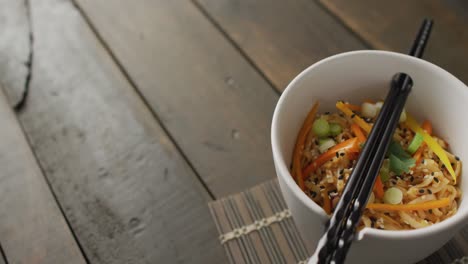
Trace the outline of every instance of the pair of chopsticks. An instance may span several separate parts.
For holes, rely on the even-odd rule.
[[[327,224],[327,229],[320,241],[315,253],[310,262],[316,261],[318,263],[343,263],[354,238],[356,229],[373,188],[374,184],[398,123],[399,119],[407,98],[413,86],[413,82],[410,76],[404,73],[396,73],[391,82],[391,86],[381,110],[360,156],[344,189],[343,194],[335,209],[334,213]],[[432,28],[432,20],[425,19],[421,27],[410,51],[409,55],[420,58],[423,53]]]

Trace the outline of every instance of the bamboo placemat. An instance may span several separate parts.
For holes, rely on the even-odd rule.
[[[246,191],[210,203],[209,206],[218,230],[220,243],[222,244],[231,263],[304,263],[314,250],[302,239],[287,208],[280,191],[278,181],[274,180],[262,184]],[[442,263],[468,263],[468,236],[468,225],[461,232],[438,251],[419,263],[423,264]]]

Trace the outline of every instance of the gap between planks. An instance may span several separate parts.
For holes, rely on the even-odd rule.
[[[141,3],[132,5],[124,1],[116,1],[113,9],[108,9],[104,2],[81,0],[76,1],[90,19],[93,25],[131,77],[135,83],[135,87],[139,90],[164,124],[199,174],[216,197],[237,192],[271,178],[274,174],[270,145],[266,135],[269,134],[270,120],[278,95],[268,83],[206,18],[191,2],[178,2],[157,1],[147,5]],[[118,24],[113,22],[114,17],[121,17]],[[150,12],[151,8],[159,9],[158,13]]]
[[[15,35],[9,35],[10,39],[6,41],[10,41],[15,38],[20,38],[23,33],[27,42],[27,49],[18,49],[26,55],[24,78],[20,77],[23,73],[21,70],[19,74],[13,74],[13,79],[16,79],[17,83],[8,81],[7,83],[12,90],[4,89],[3,85],[0,86],[0,99],[4,99],[9,111],[8,106],[12,105],[11,116],[17,126],[18,133],[18,137],[23,139],[32,160],[20,160],[17,162],[23,162],[23,166],[28,166],[28,162],[33,162],[37,167],[37,175],[45,181],[45,189],[39,188],[40,190],[51,194],[50,200],[53,205],[57,206],[59,213],[56,217],[63,218],[65,226],[65,230],[69,231],[72,239],[75,244],[70,247],[76,246],[79,255],[81,260],[89,263],[81,245],[74,232],[52,188],[48,179],[45,175],[44,170],[39,162],[35,152],[21,122],[19,122],[18,117],[26,100],[27,95],[32,74],[32,59],[34,55],[34,35],[33,18],[31,14],[31,9],[30,0],[24,0],[21,2],[17,2],[13,4],[6,2],[2,3],[7,11],[5,20],[8,20],[17,15],[19,20],[23,20],[23,27],[17,28]],[[3,260],[8,264],[8,259],[5,252],[5,245],[0,245],[0,264]],[[26,260],[19,258],[13,252],[10,258],[12,262],[21,262]],[[5,46],[8,54],[12,54],[9,46]],[[11,56],[19,56],[18,51]],[[51,249],[45,246],[43,248],[39,247],[39,249]],[[51,214],[55,217],[51,218],[56,221],[55,214]],[[30,171],[21,171],[24,173],[30,173]],[[29,155],[21,157],[27,159]],[[19,67],[14,62],[14,67]],[[17,110],[16,115],[12,110]],[[23,247],[27,247],[31,245],[23,245]],[[39,195],[38,199],[44,198]],[[20,257],[27,257],[26,254]],[[18,84],[23,82],[23,86]],[[11,59],[18,59],[16,58],[8,58]],[[18,138],[13,139],[18,141]],[[19,87],[22,89],[15,89]],[[23,174],[20,178],[25,176]],[[56,233],[49,233],[52,235]],[[26,195],[26,199],[29,197]]]
[[[259,65],[257,65],[253,59],[249,57],[245,51],[240,47],[222,27],[209,13],[202,5],[195,0],[190,0],[193,4],[205,17],[218,31],[221,35],[225,37],[228,41],[239,53],[256,71],[269,85],[274,91],[277,95],[281,95],[281,89],[274,84],[265,74],[261,69]]]
[[[33,75],[34,42],[34,22],[33,18],[31,14],[31,5],[30,0],[24,0],[28,22],[29,29],[28,36],[29,42],[29,46],[28,61],[26,62],[27,70],[25,80],[24,89],[22,95],[17,103],[15,104],[14,108],[20,115],[22,109],[26,103],[30,87],[30,83]],[[90,263],[88,258],[84,251],[83,247],[80,242],[67,217],[55,193],[42,165],[39,161],[37,155],[32,146],[30,139],[25,130],[22,123],[17,118],[18,124],[31,151],[45,181],[49,190],[63,217],[69,230],[79,249],[81,254],[86,262],[86,263]]]
[[[7,259],[4,251],[0,243],[0,264],[8,264],[8,260]]]
[[[85,21],[100,43],[104,48],[123,75],[127,80],[133,89],[142,101],[147,109],[152,115],[158,124],[169,138],[172,142],[172,143],[196,176],[198,180],[206,191],[212,200],[216,200],[214,193],[210,189],[205,181],[201,176],[187,156],[168,129],[146,99],[142,93],[138,88],[135,82],[128,72],[112,51],[106,41],[104,40],[99,32],[90,19],[81,7],[75,0],[71,0],[71,2],[78,11]]]
[[[208,217],[206,203],[211,199],[180,154],[132,88],[78,11],[72,6],[70,1],[45,0],[33,6],[35,21],[37,63],[34,67],[33,93],[27,108],[19,117],[56,192],[89,257],[93,262],[143,260],[142,256],[155,259],[159,257],[206,260],[211,257],[221,260],[224,256],[212,239],[212,223],[204,218]],[[168,197],[164,182],[177,189],[168,194],[176,196],[174,208],[194,204],[183,211],[190,211],[184,214],[165,205],[162,196]],[[74,60],[65,60],[56,54],[75,54]],[[191,237],[191,239],[162,239],[170,235]],[[62,69],[57,67],[64,62],[68,64],[61,75],[54,74]],[[196,250],[210,247],[211,252],[202,254]],[[190,213],[196,215],[189,224],[183,219],[189,219]],[[167,177],[169,169],[177,177]],[[44,104],[44,99],[51,100],[50,104]],[[102,159],[95,159],[91,154],[95,154]],[[108,122],[100,122],[99,116]],[[117,138],[122,144],[114,144]],[[99,184],[87,184],[89,180]],[[78,105],[84,110],[79,113]],[[52,83],[49,78],[57,78]],[[192,224],[198,228],[188,228]],[[114,100],[106,101],[109,96]],[[158,192],[158,186],[164,187]],[[62,148],[60,143],[69,148]],[[52,74],[47,76],[43,72]]]

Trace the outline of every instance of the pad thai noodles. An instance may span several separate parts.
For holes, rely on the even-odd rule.
[[[400,230],[422,228],[443,221],[456,213],[461,195],[458,185],[462,167],[460,159],[449,151],[449,144],[432,133],[432,126],[429,119],[420,124],[404,110],[386,155],[360,223],[359,228],[368,227],[389,230]],[[360,152],[383,104],[382,102],[367,101],[358,106],[338,100],[336,113],[328,113],[318,114],[318,102],[314,105],[305,120],[296,141],[291,169],[292,176],[303,191],[329,215],[333,212],[340,198]]]

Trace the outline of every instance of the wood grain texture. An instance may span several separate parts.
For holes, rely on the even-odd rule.
[[[226,258],[217,240],[216,231],[206,204],[210,199],[192,171],[106,52],[70,1],[56,0],[31,1],[35,37],[33,75],[29,100],[19,118],[38,158],[76,235],[91,263],[225,263]]]
[[[451,10],[451,11],[455,12],[456,16],[457,16],[465,21],[465,24],[468,23],[468,3],[467,1],[453,0],[447,0],[443,2],[447,4],[447,5]]]
[[[7,258],[11,263],[86,263],[49,188],[19,125],[0,87],[0,118],[2,125],[0,132],[0,187],[0,242]],[[0,264],[3,259],[0,253]]]
[[[0,0],[0,25],[1,29],[0,46],[0,85],[3,86],[4,91],[11,105],[15,104],[19,99],[23,91],[28,70],[25,64],[27,62],[29,53],[29,35],[28,12],[24,0]]]
[[[338,53],[351,50],[364,49],[365,47],[355,36],[350,33],[334,18],[319,6],[316,2],[309,0],[295,0],[289,1],[275,0],[195,0],[216,22],[219,26],[254,63],[281,92],[286,86],[297,74],[310,65],[323,58]]]
[[[275,91],[267,83],[229,43],[190,1],[136,1],[116,0],[110,5],[105,0],[78,0],[79,5],[112,51],[134,81],[137,87],[157,115],[213,193],[217,197],[237,192],[271,178],[275,176],[270,146],[270,127],[271,117],[278,97]]]
[[[435,22],[431,37],[425,52],[424,59],[432,62],[447,70],[465,82],[468,82],[468,49],[468,38],[467,15],[462,15],[460,6],[465,6],[466,11],[466,4],[456,4],[441,0],[428,0],[406,1],[402,0],[392,1],[383,1],[361,0],[354,1],[338,0],[320,0],[323,4],[339,17],[348,26],[367,41],[375,48],[407,53],[424,17],[432,17]]]

